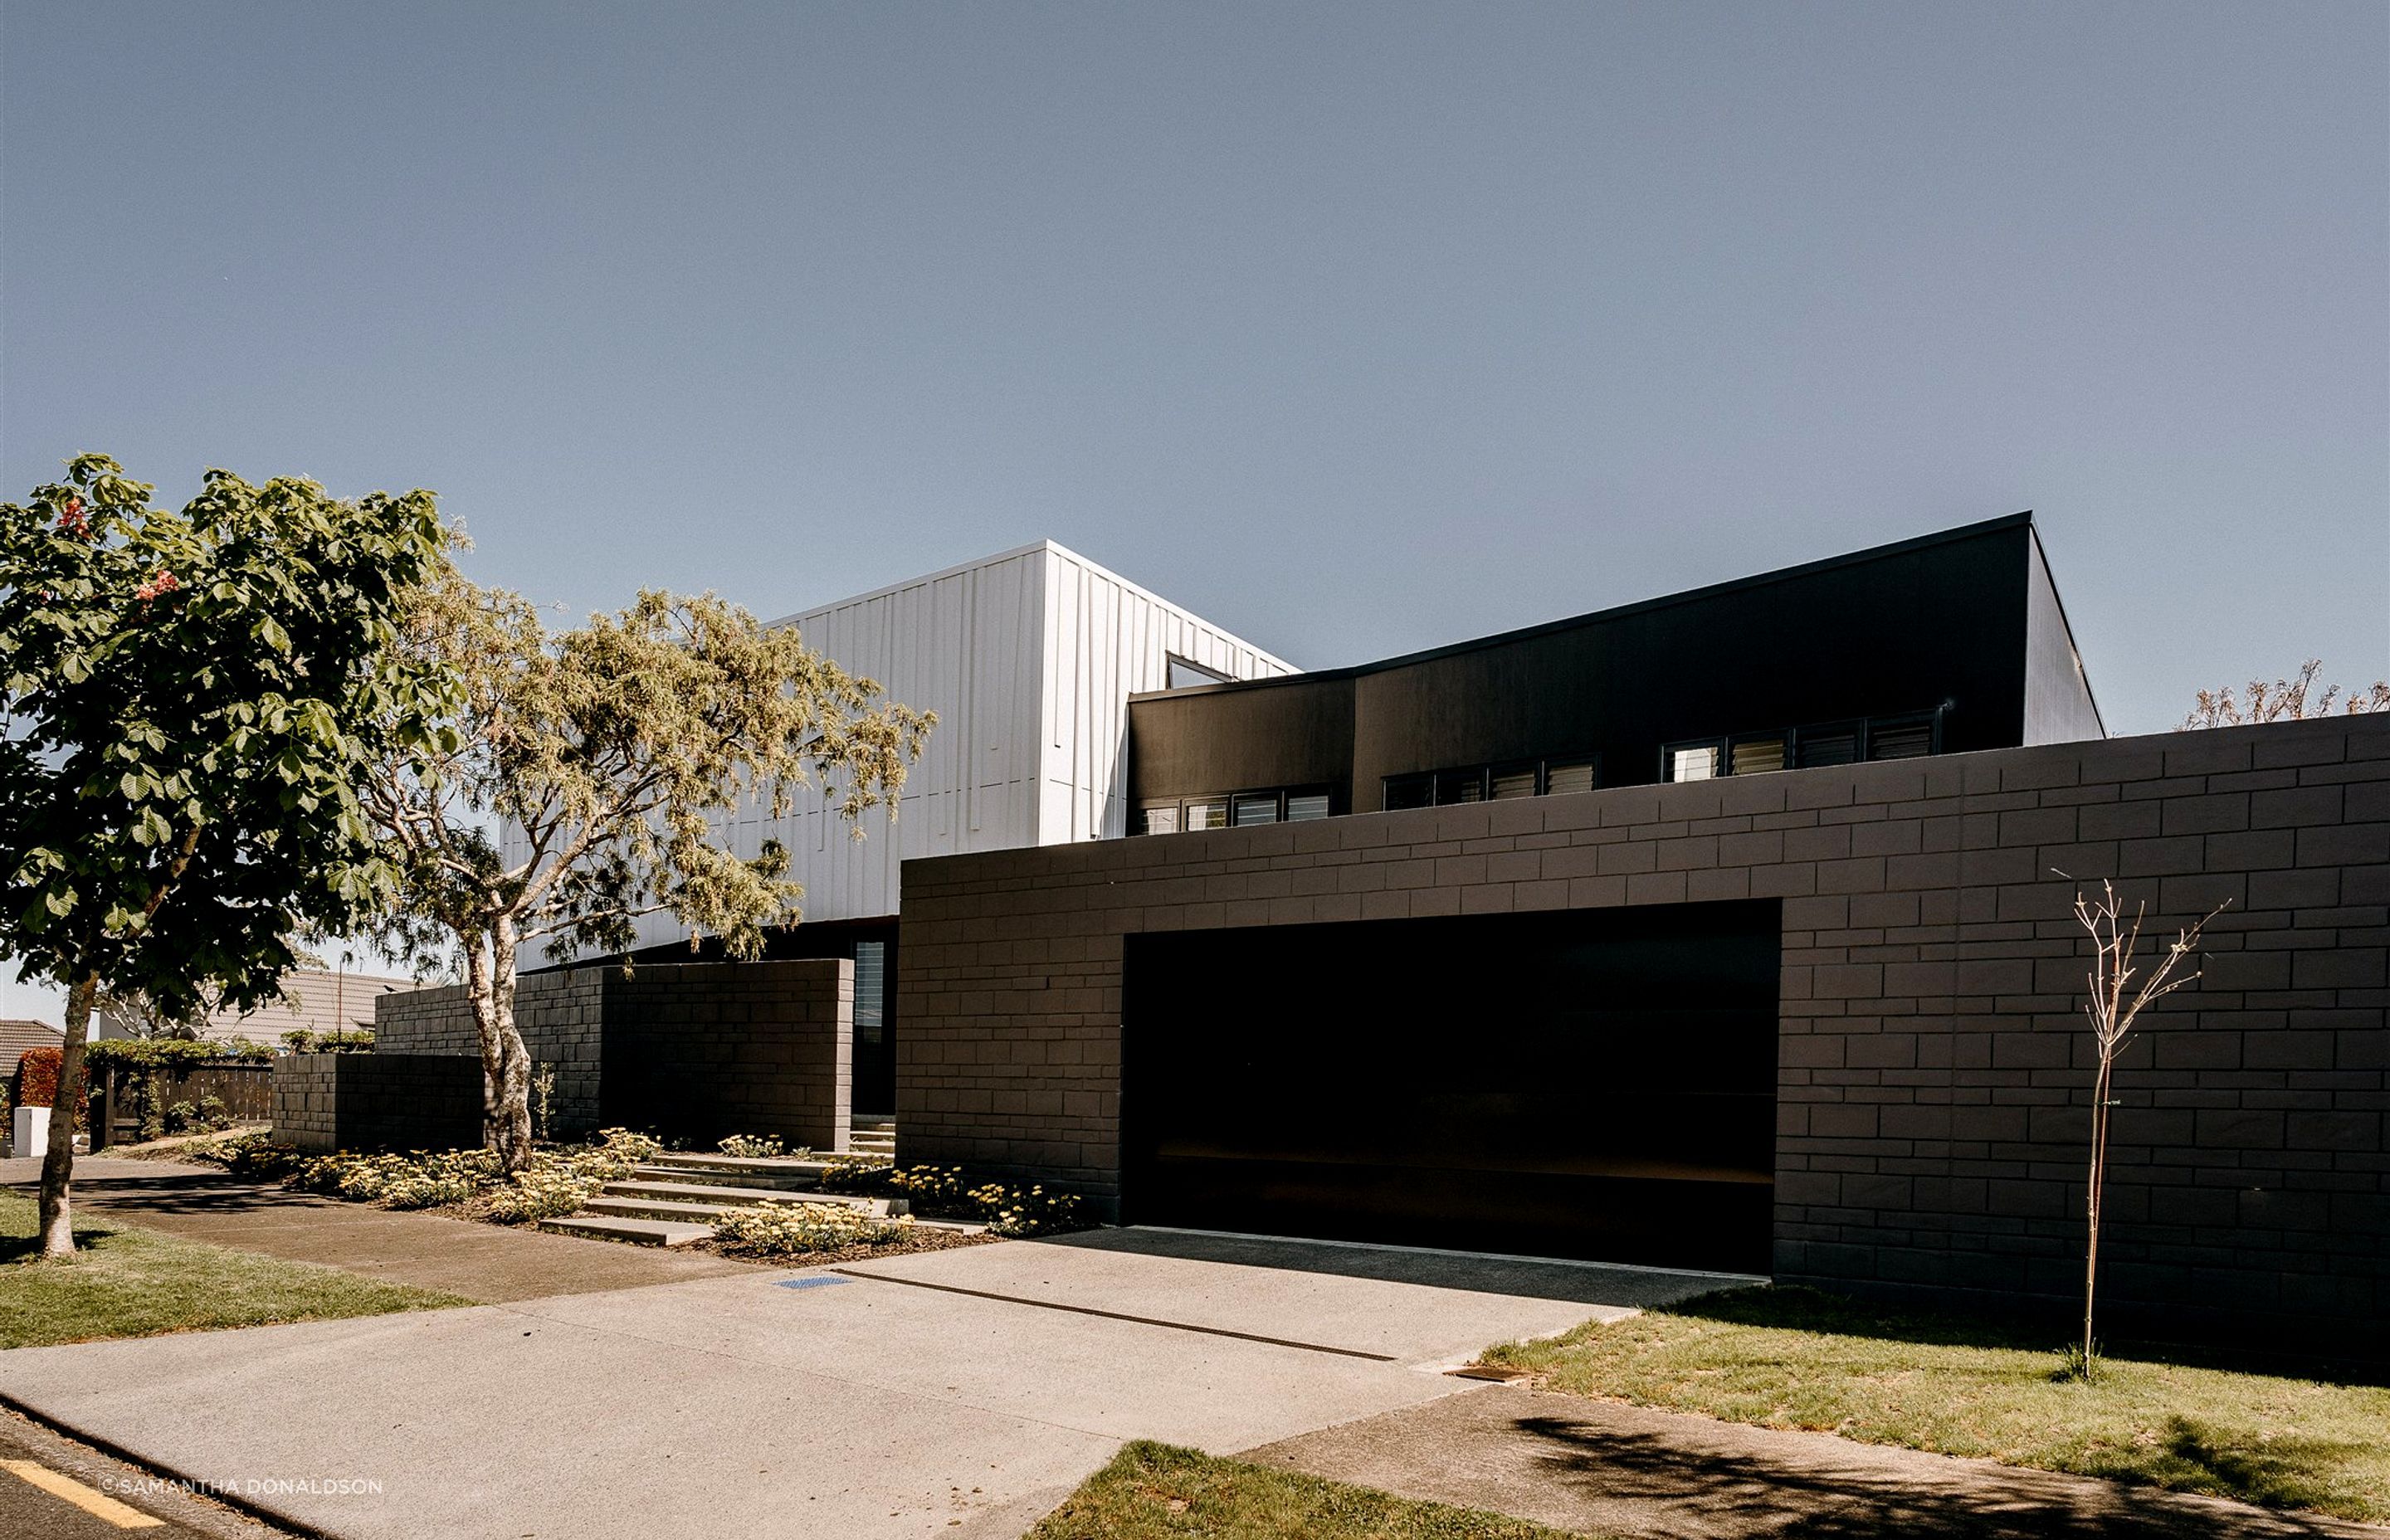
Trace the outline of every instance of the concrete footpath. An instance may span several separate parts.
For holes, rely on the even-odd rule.
[[[1130,1438],[1157,1438],[1226,1453],[1440,1399],[1469,1386],[1436,1370],[1496,1340],[1557,1330],[1592,1315],[1715,1288],[1715,1277],[1538,1264],[1484,1264],[1417,1253],[1112,1231],[905,1256],[838,1269],[761,1272],[437,1312],[0,1353],[0,1395],[58,1425],[193,1478],[226,1482],[295,1524],[360,1540],[481,1537],[1018,1535]]]
[[[78,1159],[72,1191],[79,1223],[117,1219],[192,1239],[341,1268],[365,1276],[496,1303],[571,1292],[609,1290],[756,1271],[752,1265],[703,1253],[663,1251],[371,1207],[231,1177],[218,1167],[101,1157]],[[39,1160],[0,1160],[0,1185],[31,1191],[39,1184]]]
[[[1245,1452],[1243,1457],[1415,1497],[1503,1512],[1561,1529],[1641,1540],[2038,1540],[2059,1535],[2098,1540],[2386,1540],[2390,1530],[2259,1509],[2245,1505],[1802,1432],[1763,1429],[1677,1413],[1497,1385],[1320,1430]]]

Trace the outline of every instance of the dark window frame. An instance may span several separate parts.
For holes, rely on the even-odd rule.
[[[1490,802],[1495,775],[1533,767],[1536,797],[1551,795],[1550,774],[1554,764],[1587,766],[1593,789],[1602,789],[1601,756],[1598,751],[1558,752],[1537,757],[1514,759],[1404,773],[1381,777],[1380,811],[1407,811],[1429,806],[1474,805],[1458,801],[1446,802],[1438,794],[1445,777],[1476,776],[1481,794],[1474,802]],[[1429,794],[1425,802],[1398,807],[1391,800],[1396,787],[1425,787]]]
[[[1783,770],[1834,767],[1831,765],[1803,765],[1800,759],[1804,735],[1849,734],[1855,738],[1854,758],[1840,764],[1883,763],[1873,756],[1873,737],[1880,728],[1926,726],[1930,744],[1925,755],[1902,757],[1933,757],[1944,753],[1944,725],[1947,704],[1929,709],[1817,722],[1799,726],[1694,737],[1664,743],[1659,751],[1659,776],[1662,784],[1690,784],[1676,780],[1674,756],[1680,750],[1710,748],[1716,751],[1718,768],[1713,779],[1732,776],[1732,751],[1737,744],[1764,739],[1780,739],[1784,746]],[[1773,774],[1779,771],[1751,771],[1744,774]]]

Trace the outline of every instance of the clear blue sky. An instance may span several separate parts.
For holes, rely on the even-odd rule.
[[[5,185],[0,185],[0,490],[19,495],[76,450],[105,448],[179,500],[205,465],[314,475],[340,492],[429,485],[474,532],[476,574],[585,611],[649,584],[716,589],[770,615],[1044,536],[1062,541],[1303,664],[1349,663],[2033,507],[2113,729],[2166,728],[2199,687],[2322,657],[2342,679],[2390,674],[2390,8],[2379,4],[880,6],[84,4],[5,7]]]

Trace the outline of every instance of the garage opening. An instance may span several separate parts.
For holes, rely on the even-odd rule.
[[[1761,1273],[1769,1271],[1780,907],[1768,901],[1138,934],[1124,938],[1123,1213],[1126,1222]]]

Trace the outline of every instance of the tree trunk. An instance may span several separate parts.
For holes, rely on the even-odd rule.
[[[2104,1182],[2104,1161],[2108,1129],[2113,1058],[2103,1051],[2095,1081],[2090,1159],[2087,1200],[2088,1236],[2082,1344],[2083,1375],[2088,1380],[2093,1372],[2093,1312]]]
[[[51,1110],[47,1146],[41,1174],[39,1254],[45,1258],[65,1259],[73,1257],[70,1189],[73,1158],[72,1140],[80,1111],[78,1089],[81,1081],[85,1044],[98,982],[96,974],[72,983],[69,991],[59,1077]]]
[[[492,921],[487,933],[471,939],[466,947],[469,996],[474,1011],[484,1072],[483,1101],[485,1147],[499,1157],[503,1170],[517,1172],[529,1168],[533,1150],[530,1056],[514,1020],[516,937],[512,920],[502,916]]]

